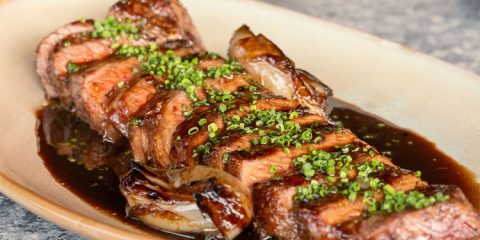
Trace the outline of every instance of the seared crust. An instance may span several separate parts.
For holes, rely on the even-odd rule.
[[[195,53],[204,49],[201,39],[186,10],[178,0],[152,0],[148,1],[134,0],[120,1],[113,6],[108,14],[115,17],[121,21],[137,22],[144,38],[151,42],[155,42],[165,49],[191,48]]]
[[[304,144],[299,148],[293,146],[288,148],[287,152],[281,147],[256,147],[247,152],[235,152],[230,155],[230,160],[225,165],[225,170],[240,179],[243,184],[250,187],[255,183],[267,180],[275,176],[270,173],[270,169],[274,164],[276,167],[276,175],[279,176],[288,175],[294,173],[293,159],[304,154],[307,154],[311,149],[331,151],[335,146],[344,145],[351,143],[357,138],[349,131],[343,131],[341,132],[336,132],[328,133],[323,136],[323,140],[318,143],[312,143]]]
[[[324,239],[333,236],[340,238],[344,233],[337,228],[338,226],[355,219],[361,219],[366,206],[362,202],[362,197],[359,197],[353,202],[343,197],[338,196],[325,199],[321,201],[312,203],[297,203],[294,210],[295,217],[299,224],[300,235],[302,238],[315,239]],[[395,175],[387,176],[385,177],[388,183],[397,191],[402,191],[407,192],[414,189],[425,187],[426,183],[413,175],[394,170]],[[377,200],[382,198],[384,194],[378,194],[374,196]]]
[[[343,225],[339,228],[346,236],[353,237],[360,239],[413,239],[417,238],[434,239],[474,239],[478,238],[480,230],[480,217],[469,203],[460,189],[455,186],[437,185],[433,185],[423,191],[426,195],[438,192],[450,195],[450,200],[419,210],[408,210],[400,213],[384,214],[376,214],[371,216],[366,219],[352,221]]]
[[[65,107],[75,111],[80,118],[88,122],[91,127],[103,135],[110,141],[117,141],[120,137],[128,134],[124,122],[116,121],[122,117],[109,110],[108,116],[112,115],[113,123],[106,122],[107,116],[106,110],[121,106],[115,105],[109,106],[111,101],[107,101],[109,95],[121,95],[113,92],[117,90],[116,85],[122,82],[126,83],[136,76],[131,71],[139,65],[133,58],[126,60],[111,56],[116,50],[110,46],[114,43],[113,39],[92,37],[90,33],[95,30],[93,20],[73,22],[62,27],[45,38],[38,46],[36,64],[47,98],[59,98]],[[139,40],[132,40],[123,36],[115,41],[116,44],[147,45],[154,43],[159,44],[159,51],[174,50],[177,55],[193,54],[204,51],[201,40],[186,11],[177,0],[167,1],[148,1],[133,0],[129,1],[120,1],[111,8],[109,15],[116,17],[118,21],[134,25],[139,29]],[[137,98],[136,106],[127,106],[133,109],[145,105],[150,98],[151,91],[146,90],[148,96]],[[79,68],[73,72],[69,72],[67,67],[70,63]],[[123,119],[129,119],[134,114],[131,110]],[[127,94],[128,100],[132,100],[132,94]]]
[[[138,65],[137,58],[128,58],[119,60],[113,59],[81,72],[73,75],[69,77],[66,88],[71,96],[62,96],[63,104],[69,108],[71,104],[77,115],[83,120],[89,123],[92,128],[97,130],[105,136],[109,141],[117,141],[121,136],[115,129],[110,128],[106,129],[104,124],[106,120],[106,114],[104,109],[104,105],[107,101],[107,95],[121,82],[127,82],[136,76],[132,73],[132,69]]]
[[[63,40],[70,35],[85,32],[90,31],[94,29],[92,20],[84,23],[77,21],[66,25],[60,28],[43,39],[38,46],[36,52],[37,53],[36,60],[36,66],[37,72],[40,77],[47,98],[55,98],[59,96],[59,84],[58,79],[54,76],[54,72],[52,68],[52,60],[55,48],[60,44],[63,44]]]
[[[126,86],[111,92],[111,96],[109,96],[105,107],[108,117],[106,124],[116,129],[124,136],[128,137],[129,135],[131,125],[130,122],[147,103],[154,97],[157,92],[156,87],[158,83],[157,79],[150,75],[141,77],[127,83]]]
[[[144,117],[143,123],[139,126],[133,127],[130,136],[130,142],[132,150],[136,160],[142,162],[146,165],[154,168],[160,171],[164,169],[172,163],[169,157],[172,141],[173,134],[178,125],[184,121],[182,105],[190,105],[191,103],[184,91],[176,90],[165,92],[156,96],[154,100],[149,103],[150,106]]]
[[[206,119],[208,123],[215,123],[218,128],[218,135],[224,134],[225,126],[224,118],[219,115],[217,111],[209,111],[202,114],[198,114],[184,122],[178,129],[175,135],[175,142],[174,142],[171,154],[171,158],[180,160],[188,165],[192,165],[196,163],[196,161],[193,157],[194,151],[198,146],[207,142],[208,138],[208,128],[206,125],[200,128],[198,133],[190,136],[188,132],[191,127],[199,125],[198,124],[199,119],[204,118]],[[268,97],[266,98],[257,100],[256,106],[258,110],[265,110],[272,109],[280,111],[292,110],[296,108],[297,104],[280,97]],[[242,98],[234,102],[235,108],[231,109],[224,114],[227,116],[231,116],[235,114],[239,116],[243,116],[249,113],[249,108],[251,100],[247,98]],[[177,136],[181,136],[181,138],[177,140]],[[241,108],[245,109],[242,111],[238,110]]]
[[[268,181],[255,184],[252,191],[254,206],[254,211],[256,219],[255,225],[255,229],[262,239],[264,239],[270,236],[274,236],[280,239],[290,239],[295,240],[300,239],[299,235],[298,224],[292,213],[293,203],[293,197],[295,194],[296,187],[306,185],[307,183],[303,176],[291,176],[281,179]]]
[[[88,32],[94,30],[93,21],[71,23],[53,33],[43,40],[37,50],[37,68],[48,98],[59,98],[64,108],[71,110],[95,130],[102,134],[104,138],[91,138],[93,147],[105,140],[117,143],[127,136],[134,159],[127,154],[119,156],[115,169],[121,176],[121,190],[129,205],[128,212],[148,224],[172,231],[193,231],[218,230],[227,240],[236,237],[252,220],[250,194],[253,194],[256,231],[263,237],[272,236],[281,239],[405,239],[420,236],[433,239],[473,238],[480,236],[480,218],[458,188],[441,186],[429,186],[417,176],[398,167],[348,130],[333,124],[324,111],[331,90],[312,75],[300,69],[272,42],[263,35],[254,35],[245,25],[235,32],[229,51],[230,57],[239,62],[246,71],[236,70],[237,66],[225,64],[227,60],[205,54],[201,40],[186,11],[177,0],[128,0],[117,2],[108,13],[118,20],[138,27],[139,40],[133,40],[122,37],[114,43],[146,46],[154,43],[158,45],[158,51],[173,50],[177,56],[199,58],[197,69],[207,71],[199,74],[201,82],[186,86],[167,85],[173,76],[157,77],[138,70],[141,58],[116,56],[112,39],[93,38]],[[352,200],[337,192],[322,198],[310,201],[295,201],[296,188],[309,184],[294,164],[294,159],[315,150],[333,152],[346,144],[355,148],[348,153],[354,163],[371,162],[375,159],[384,164],[386,171],[375,172],[377,177],[397,191],[408,192],[416,189],[427,194],[443,192],[451,196],[450,200],[419,210],[409,210],[401,213],[365,215],[366,208],[361,195]],[[295,127],[308,127],[311,135],[300,142],[278,143],[271,139],[259,144],[257,130],[271,130],[273,125],[266,127],[260,119],[256,131],[227,130],[227,119],[232,116],[243,117],[255,111],[271,110],[283,114],[280,120],[296,124]],[[206,102],[214,90],[231,93],[233,100],[223,100],[226,104],[220,111],[220,102]],[[345,178],[352,180],[360,174],[356,168],[350,168]],[[323,184],[328,176],[318,173],[312,178]],[[197,148],[208,143],[209,152],[198,154]],[[384,192],[371,193],[377,202],[384,198]],[[58,136],[53,135],[47,140],[51,143],[58,142]],[[104,153],[105,149],[87,149],[93,153]],[[212,77],[208,70],[214,70],[215,78],[204,78],[203,74]],[[192,181],[176,185],[181,180],[182,176]],[[231,185],[220,182],[222,177],[230,180]],[[68,65],[72,64],[79,68],[69,72]],[[338,176],[327,179],[331,182],[338,180]],[[274,126],[283,129],[282,122]],[[296,116],[285,118],[294,112]]]

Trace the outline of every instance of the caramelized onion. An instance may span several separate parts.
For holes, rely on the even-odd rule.
[[[249,189],[245,186],[236,178],[223,170],[199,165],[183,170],[171,170],[166,173],[174,187],[180,187],[184,185],[200,182],[203,190],[195,193],[195,199],[198,205],[204,214],[208,215],[224,238],[229,239],[233,239],[237,236],[251,223],[253,215],[253,208]]]
[[[261,34],[255,35],[245,25],[236,30],[230,42],[229,51],[229,57],[237,61],[247,72],[253,76],[255,80],[277,95],[280,95],[292,100],[296,100],[299,103],[309,108],[312,113],[321,114],[325,115],[324,110],[326,106],[326,99],[332,95],[331,89],[324,84],[312,75],[295,67],[295,63],[291,60],[271,41]]]
[[[127,171],[122,175],[120,185],[120,191],[125,197],[128,204],[127,211],[129,215],[140,220],[146,224],[152,227],[163,230],[181,233],[196,233],[217,234],[218,232],[210,217],[204,215],[195,202],[192,192],[174,190],[170,184],[162,178],[150,173],[141,167],[132,163]]]

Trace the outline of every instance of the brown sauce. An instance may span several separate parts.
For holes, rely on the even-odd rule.
[[[181,237],[180,235],[167,233],[150,228],[139,221],[128,217],[125,210],[126,201],[119,190],[119,180],[112,168],[106,167],[101,167],[88,170],[79,162],[57,154],[57,149],[47,143],[45,135],[43,131],[42,116],[46,111],[47,106],[37,112],[37,118],[39,123],[37,127],[37,131],[39,151],[39,155],[43,160],[45,166],[56,181],[83,200],[98,210],[124,223],[150,234],[176,239],[195,238],[195,236],[187,236]],[[80,129],[84,131],[90,131],[94,134],[93,130],[82,128]],[[84,123],[78,121],[76,124],[87,126]]]
[[[394,163],[402,168],[422,171],[422,178],[430,183],[447,184],[454,184],[460,187],[477,210],[480,209],[480,184],[476,182],[476,178],[474,174],[451,158],[437,149],[434,144],[414,132],[397,127],[379,118],[365,112],[354,106],[334,99],[330,106],[334,106],[330,115],[337,121],[341,121],[345,127],[350,129],[359,137],[375,147],[381,152],[392,158]],[[88,170],[82,165],[63,156],[58,155],[55,148],[47,144],[40,120],[40,125],[36,131],[39,138],[39,154],[44,161],[44,164],[54,178],[61,184],[83,200],[99,210],[125,223],[143,230],[160,236],[178,238],[177,236],[154,230],[133,219],[127,217],[125,211],[125,201],[118,188],[118,178],[111,168],[105,167]],[[251,229],[241,234],[240,239],[253,239],[254,235]],[[201,236],[183,236],[190,238],[201,238]],[[38,114],[38,118],[41,119],[42,109]]]
[[[422,173],[421,178],[431,184],[451,184],[459,186],[476,209],[480,211],[480,185],[476,180],[475,174],[441,151],[436,148],[435,144],[416,133],[396,126],[381,118],[365,112],[353,105],[345,103],[339,100],[333,100],[331,104],[334,106],[329,115],[336,121],[341,121],[345,127],[351,130],[360,138],[376,148],[378,151],[391,158],[394,164],[405,169],[414,170],[420,170]]]

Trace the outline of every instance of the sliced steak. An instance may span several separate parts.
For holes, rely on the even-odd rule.
[[[256,227],[257,232],[263,236],[272,236],[282,239],[308,239],[313,235],[304,232],[313,229],[319,229],[320,227],[307,225],[311,223],[323,224],[322,237],[327,237],[336,232],[336,225],[359,218],[365,209],[360,196],[353,202],[341,195],[331,195],[312,202],[294,202],[293,198],[297,187],[304,187],[311,182],[302,176],[297,175],[282,177],[286,174],[298,173],[293,168],[293,157],[290,158],[291,165],[287,171],[281,172],[282,167],[276,167],[275,177],[280,178],[257,183],[253,185],[252,191],[255,201],[254,209],[257,218]],[[394,166],[389,159],[371,151],[373,149],[350,133],[352,140],[335,145],[335,140],[326,136],[323,141],[334,145],[329,147],[319,145],[315,148],[329,152],[340,151],[344,145],[350,148],[349,154],[352,158],[352,163],[359,164],[376,160],[384,163],[387,170],[378,173],[377,177],[390,184],[398,191],[407,191],[419,187],[423,187],[426,183],[410,173]],[[317,174],[312,178],[320,184],[327,184],[324,179],[329,175]],[[353,167],[347,175],[350,180],[357,178],[357,170]],[[265,167],[261,173],[264,179],[268,179],[268,168]],[[271,216],[278,216],[285,220],[282,222],[276,219],[270,220]],[[377,200],[384,195],[376,195]],[[261,175],[255,172],[254,177]],[[338,134],[337,131],[329,135]],[[253,170],[244,172],[249,174]],[[308,218],[310,222],[304,222]],[[337,175],[334,180],[338,181]]]
[[[449,200],[418,210],[408,210],[399,213],[383,214],[375,214],[365,219],[357,220],[346,223],[339,227],[339,228],[347,238],[362,239],[440,239],[477,239],[480,235],[480,215],[475,210],[465,197],[462,191],[457,186],[433,185],[422,191],[427,195],[433,195],[439,191],[450,196]]]
[[[240,179],[241,182],[248,187],[251,187],[254,183],[267,180],[274,177],[270,171],[271,166],[275,166],[276,170],[276,175],[280,176],[294,172],[293,158],[309,153],[308,152],[312,149],[329,151],[336,146],[340,146],[352,143],[356,140],[356,136],[348,130],[343,131],[327,133],[323,136],[323,140],[318,143],[310,143],[304,144],[299,148],[293,146],[288,148],[288,153],[281,147],[261,147],[257,149],[254,148],[248,151],[239,151],[231,153],[229,160],[225,165],[225,170]]]
[[[132,149],[137,160],[146,162],[150,166],[154,166],[160,169],[167,167],[181,168],[187,166],[191,166],[195,163],[184,158],[171,157],[172,143],[176,137],[175,133],[180,124],[184,122],[186,118],[183,113],[186,111],[198,111],[196,116],[209,107],[199,106],[201,107],[193,107],[191,101],[183,90],[161,90],[161,92],[152,99],[150,99],[148,104],[144,106],[142,110],[138,111],[136,115],[139,119],[143,118],[143,123],[138,127],[133,128],[129,135]],[[234,81],[225,77],[218,79],[207,79],[205,85],[205,89],[197,88],[197,96],[199,100],[203,100],[207,98],[206,90],[227,90],[232,92],[241,87],[247,85],[244,76],[233,76]]]
[[[399,168],[348,130],[333,124],[325,113],[326,100],[331,96],[331,90],[308,72],[301,70],[271,41],[261,34],[255,35],[244,25],[236,31],[230,43],[229,56],[240,64],[243,68],[211,53],[204,52],[203,44],[186,11],[177,0],[129,0],[116,3],[111,9],[105,22],[82,21],[69,24],[46,37],[37,48],[37,69],[48,98],[59,98],[64,108],[68,108],[105,137],[94,136],[72,118],[52,108],[50,116],[44,116],[45,130],[56,130],[46,138],[48,142],[58,147],[59,154],[70,156],[81,155],[87,159],[110,158],[113,152],[103,140],[119,143],[127,136],[133,154],[114,154],[113,168],[120,176],[120,190],[128,202],[128,213],[152,226],[171,231],[221,233],[225,239],[234,239],[253,219],[251,196],[253,194],[256,228],[262,238],[273,237],[281,239],[439,239],[476,238],[480,237],[480,218],[458,188],[449,186],[430,186],[413,173]],[[256,110],[275,110],[273,117],[249,115],[256,119],[240,123],[230,129],[225,126],[252,112],[261,114]],[[426,208],[386,214],[397,209],[397,201],[403,204],[399,211],[418,203],[404,196],[409,193],[423,201],[417,206]],[[164,52],[169,49],[181,57],[155,55],[151,51]],[[102,24],[111,25],[121,33],[112,33]],[[67,121],[64,128],[55,126],[58,121]],[[90,161],[91,166],[102,165],[103,161]],[[86,143],[83,147],[73,146],[79,140]],[[434,195],[439,199],[423,197],[440,193],[450,196]],[[374,210],[368,209],[366,201],[372,201]],[[127,45],[149,46],[148,50]],[[116,27],[130,29],[126,33]],[[122,50],[115,54],[117,47]]]
[[[172,142],[172,137],[178,125],[184,121],[183,110],[182,105],[189,106],[191,103],[184,91],[178,90],[173,90],[161,93],[153,100],[148,104],[151,106],[144,116],[143,121],[139,126],[133,127],[130,133],[130,144],[136,160],[142,162],[146,165],[161,171],[173,164],[170,160],[169,155]]]
[[[208,125],[214,123],[217,127],[217,133],[219,137],[224,133],[225,127],[224,118],[216,111],[210,111],[203,114],[199,114],[185,122],[181,125],[175,134],[175,138],[181,135],[180,139],[175,140],[171,153],[171,158],[180,160],[194,165],[196,162],[193,155],[197,147],[207,142],[209,138],[208,133]],[[295,109],[298,105],[284,98],[274,97],[270,98],[260,99],[256,101],[256,108],[259,110],[264,110],[273,109],[278,111]],[[239,116],[242,116],[249,113],[251,100],[247,98],[243,98],[229,104],[235,105],[235,108],[229,110],[224,114],[227,116],[231,116],[235,114]],[[201,118],[205,118],[208,122],[203,126],[199,127],[199,131],[194,134],[187,134],[192,127],[198,127],[198,123]],[[245,110],[242,111],[238,110],[241,108]]]
[[[64,39],[71,35],[94,30],[93,21],[88,21],[84,23],[79,21],[77,21],[66,25],[60,28],[43,39],[38,46],[36,52],[36,66],[37,72],[40,77],[47,98],[55,98],[59,96],[58,83],[59,85],[58,79],[51,76],[54,74],[51,63],[52,61],[54,51],[58,45],[63,45]]]
[[[200,37],[187,12],[183,7],[178,0],[151,0],[147,1],[137,0],[132,0],[128,1],[119,1],[111,8],[108,15],[113,16],[121,21],[128,22],[132,22],[136,24],[142,34],[144,39],[158,44],[164,49],[174,49],[182,47],[190,48],[197,52],[203,50],[203,45]]]
[[[303,176],[294,175],[279,179],[262,182],[255,184],[252,190],[252,197],[254,205],[255,223],[255,229],[262,239],[266,239],[272,236],[282,239],[288,239],[295,240],[300,239],[299,236],[298,224],[292,213],[292,209],[294,204],[293,199],[297,187],[306,185],[308,183]]]
[[[113,54],[114,50],[110,46],[112,42],[106,39],[91,39],[81,34],[75,34],[78,36],[71,36],[61,44],[62,45],[57,47],[53,54],[51,61],[51,76],[58,79],[65,78],[68,73],[68,64],[71,63],[78,65],[86,65],[86,64],[102,60]],[[83,38],[84,41],[80,40],[80,43],[76,43],[76,38]],[[70,46],[65,47],[66,41],[70,42]]]
[[[70,77],[67,86],[69,96],[62,96],[62,102],[65,106],[69,106],[73,104],[74,109],[77,115],[83,120],[90,124],[91,127],[101,133],[108,139],[112,141],[118,140],[121,136],[115,129],[105,129],[104,125],[106,118],[106,114],[104,109],[104,105],[107,100],[107,95],[121,82],[127,82],[135,76],[131,70],[139,64],[136,58],[127,58],[119,60],[115,59],[96,65]],[[106,130],[114,130],[107,133]]]
[[[252,191],[256,221],[256,231],[263,237],[271,236],[281,239],[342,239],[344,232],[336,227],[346,222],[348,223],[354,220],[362,221],[362,214],[364,207],[359,197],[355,202],[351,202],[344,197],[336,195],[326,197],[317,201],[305,203],[303,202],[298,203],[293,200],[297,187],[302,187],[308,185],[309,181],[302,176],[294,175],[255,184]],[[395,189],[408,191],[419,186],[424,186],[425,183],[412,175],[407,174],[399,177],[392,177],[389,182]],[[324,183],[324,176],[318,175],[313,178],[320,183]],[[396,178],[405,178],[401,181]],[[404,179],[409,177],[409,181]]]
[[[120,88],[113,92],[105,106],[108,117],[106,123],[120,132],[124,136],[128,137],[130,130],[130,122],[134,117],[154,96],[157,91],[156,86],[158,83],[155,77],[149,75],[137,79],[129,84],[125,82],[125,86]]]
[[[132,81],[123,83],[117,88],[112,91],[108,97],[108,100],[105,107],[108,117],[106,123],[105,121],[107,132],[115,130],[108,130],[111,129],[115,129],[121,133],[124,137],[129,137],[130,127],[130,122],[135,116],[140,117],[144,116],[138,112],[143,111],[148,111],[147,107],[148,103],[152,100],[157,92],[163,91],[160,87],[164,80],[150,75],[146,75]],[[206,84],[213,85],[219,85],[221,89],[231,90],[234,91],[239,82],[245,82],[241,79],[235,82],[235,84],[231,84],[232,80],[227,82],[222,79],[221,80],[215,79],[206,80]],[[199,59],[199,69],[205,69],[209,67],[216,66],[223,64],[224,60],[220,58],[214,58],[203,57]],[[204,93],[199,93],[200,95],[204,95]]]
[[[250,149],[253,145],[251,140],[258,138],[258,134],[253,133],[249,134],[243,133],[236,131],[228,133],[228,138],[221,142],[212,146],[208,154],[199,156],[199,163],[205,165],[218,168],[223,169],[225,164],[228,160],[227,155],[232,152],[243,149]],[[316,124],[327,124],[328,121],[320,115],[317,115],[305,113],[296,118],[290,121],[297,123],[301,126]]]
[[[123,37],[114,41],[119,44],[147,45],[153,43],[160,45],[160,49],[175,49],[186,54],[191,54],[203,51],[201,40],[186,11],[177,0],[167,1],[137,1],[121,1],[114,5],[109,14],[116,17],[119,21],[129,24],[134,24],[139,30],[140,40],[130,40]],[[66,25],[44,38],[37,48],[36,67],[46,93],[47,98],[56,98],[60,96],[58,86],[68,74],[67,69],[67,64],[85,64],[103,60],[115,52],[110,46],[115,42],[107,38],[93,38],[89,33],[95,30],[94,20],[76,21]]]
[[[333,196],[319,201],[306,203],[300,202],[294,207],[295,217],[299,224],[300,237],[307,239],[315,239],[336,238],[340,239],[344,233],[336,227],[342,224],[357,219],[361,219],[366,206],[362,203],[363,197],[358,197],[352,202],[345,197],[337,196]],[[411,174],[404,173],[400,170],[394,170],[391,175],[385,177],[385,182],[391,185],[395,191],[400,191],[407,192],[419,188],[425,187],[426,183],[419,178]],[[383,198],[383,193],[380,192],[374,195],[375,199],[379,200]]]

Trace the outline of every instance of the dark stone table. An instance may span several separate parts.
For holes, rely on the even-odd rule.
[[[351,0],[347,1],[341,0],[260,0],[316,16],[385,38],[429,54],[461,67],[480,74],[480,0]],[[0,194],[0,239],[83,239],[76,235],[60,228],[34,215]]]

